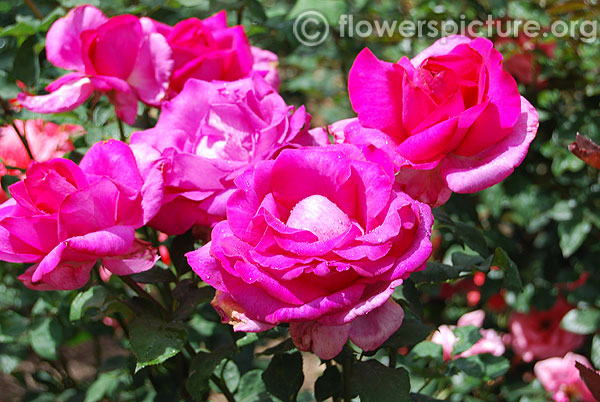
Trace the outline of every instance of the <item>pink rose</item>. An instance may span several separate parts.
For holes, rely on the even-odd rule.
[[[156,259],[156,252],[149,243],[135,239],[135,229],[141,227],[156,208],[141,198],[142,178],[137,168],[133,154],[126,144],[113,140],[94,145],[84,157],[79,166],[66,158],[31,164],[23,181],[13,184],[9,189],[13,198],[0,205],[0,259],[10,262],[33,263],[19,278],[27,287],[40,290],[68,290],[82,287],[88,281],[90,271],[97,260],[101,259],[105,268],[118,275],[126,275],[151,269]]]
[[[451,359],[461,358],[465,358],[480,354],[489,353],[495,356],[502,356],[505,351],[505,347],[501,337],[497,332],[492,329],[481,329],[480,332],[482,336],[471,348],[457,355],[452,356],[453,348],[457,338],[452,331],[457,327],[472,325],[481,328],[485,317],[485,312],[482,310],[476,310],[462,316],[458,321],[456,326],[441,325],[433,335],[431,341],[442,346],[444,359],[447,361]]]
[[[591,369],[591,365],[585,357],[574,353],[567,353],[563,358],[557,357],[550,358],[536,363],[534,367],[534,371],[537,378],[546,390],[551,393],[554,401],[559,402],[579,401],[586,402],[595,402],[596,400],[589,390],[580,376],[579,371],[574,363],[578,362]]]
[[[196,18],[185,19],[172,27],[149,18],[142,18],[141,21],[148,30],[163,35],[171,48],[174,61],[174,69],[171,77],[169,96],[173,96],[182,90],[186,81],[193,78],[208,81],[232,81],[246,77],[254,70],[259,71],[275,88],[279,81],[275,67],[277,63],[277,56],[268,51],[251,47],[243,27],[239,25],[232,27],[227,27],[227,16],[225,10],[203,20]]]
[[[363,153],[353,145],[334,146],[283,150],[275,160],[260,162],[236,179],[237,189],[227,202],[227,220],[218,223],[212,231],[212,241],[198,250],[187,254],[188,261],[196,273],[206,282],[217,289],[217,295],[213,303],[225,321],[234,324],[234,329],[253,332],[263,331],[283,322],[290,322],[290,335],[300,350],[312,350],[322,358],[328,359],[338,354],[348,338],[364,350],[375,350],[402,324],[403,310],[390,297],[397,286],[414,271],[423,269],[432,249],[430,238],[433,219],[430,208],[395,190],[392,164],[386,154],[373,148],[365,148]]]
[[[170,47],[162,35],[145,31],[138,18],[132,15],[120,15],[109,19],[98,9],[88,4],[73,9],[64,17],[59,19],[51,26],[46,38],[46,52],[48,60],[58,67],[73,71],[50,84],[46,89],[50,94],[39,96],[31,96],[25,93],[20,93],[18,99],[25,108],[40,113],[57,113],[75,109],[80,105],[95,91],[105,93],[113,104],[119,118],[129,124],[133,124],[136,117],[138,99],[149,105],[158,106],[166,93],[173,64]]]
[[[150,226],[169,234],[181,234],[196,224],[202,225],[211,224],[225,218],[225,205],[234,188],[233,180],[251,165],[259,161],[271,158],[281,149],[302,141],[308,142],[306,131],[310,117],[301,106],[296,112],[293,107],[287,105],[278,93],[259,76],[255,76],[233,82],[208,82],[194,79],[187,82],[183,91],[171,101],[165,102],[158,122],[154,128],[134,133],[131,138],[132,145],[146,181],[154,181],[162,190],[162,207],[157,216],[150,222]]]
[[[14,123],[20,134],[25,136],[35,161],[41,162],[49,160],[53,158],[61,157],[66,153],[72,151],[74,148],[69,138],[83,134],[84,130],[82,126],[71,124],[62,124],[60,125],[40,119],[26,120],[15,120]],[[18,134],[13,126],[4,126],[0,128],[0,157],[3,163],[0,167],[0,175],[10,174],[5,165],[22,169],[26,169],[32,162],[23,143]]]
[[[566,302],[563,298],[558,298],[554,305],[550,310],[542,311],[537,311],[532,308],[529,314],[516,312],[511,315],[509,321],[509,325],[512,341],[512,346],[516,354],[521,356],[524,361],[529,362],[535,359],[543,359],[551,357],[562,356],[566,353],[579,348],[585,340],[584,336],[572,333],[565,330],[560,327],[560,323],[562,319],[573,307]]]
[[[330,129],[336,139],[355,144],[372,144],[387,151],[393,158],[398,172],[397,181],[403,190],[413,197],[434,206],[444,204],[453,192],[466,193],[476,192],[496,184],[505,178],[522,162],[537,131],[538,119],[536,111],[519,93],[514,79],[502,69],[502,56],[493,47],[491,42],[483,38],[472,40],[463,36],[452,36],[438,41],[411,60],[405,57],[395,64],[378,60],[369,49],[365,49],[358,55],[350,72],[348,88],[352,105],[359,117],[338,123]],[[315,134],[322,138],[322,129]]]

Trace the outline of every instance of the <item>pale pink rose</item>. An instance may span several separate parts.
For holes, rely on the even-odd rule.
[[[15,119],[14,123],[20,134],[25,136],[35,161],[41,162],[60,157],[74,149],[71,138],[84,134],[83,127],[73,124],[62,124],[60,125],[40,119],[23,121]],[[22,169],[27,169],[32,162],[21,139],[12,125],[0,127],[0,157],[3,163],[0,168],[0,176],[9,173],[5,165]]]
[[[67,159],[53,159],[47,162],[33,163],[27,170],[25,179],[8,187],[13,198],[0,205],[0,259],[10,262],[33,263],[19,278],[27,287],[39,290],[68,290],[80,288],[88,281],[90,272],[97,260],[101,259],[104,268],[117,275],[127,275],[151,269],[157,259],[156,251],[149,243],[136,239],[134,230],[144,225],[159,206],[143,199],[141,193],[143,182],[132,152],[126,144],[112,140],[94,145],[83,158],[79,166]]]
[[[489,353],[495,356],[502,356],[505,351],[505,347],[501,337],[494,329],[481,329],[480,332],[482,336],[471,348],[455,356],[452,355],[453,349],[457,339],[453,332],[456,327],[467,326],[471,325],[481,328],[485,317],[485,312],[482,310],[476,310],[462,316],[458,321],[456,326],[450,325],[441,325],[433,335],[431,341],[442,346],[444,359],[447,361],[451,359],[464,358],[486,353]]]
[[[595,402],[596,400],[587,387],[581,377],[579,371],[574,363],[578,362],[587,367],[592,369],[591,365],[585,357],[580,355],[569,352],[563,358],[555,357],[537,362],[534,367],[534,371],[537,378],[546,390],[553,395],[552,397],[555,402],[569,402],[573,401],[590,402]]]
[[[364,350],[374,350],[400,327],[404,314],[402,308],[391,299],[394,289],[413,272],[423,269],[432,249],[430,238],[433,219],[430,208],[395,189],[392,163],[384,152],[370,147],[363,150],[348,144],[334,146],[293,149],[285,149],[273,160],[259,162],[235,179],[236,188],[227,203],[227,220],[217,223],[212,232],[212,240],[198,250],[187,254],[189,264],[200,277],[218,291],[213,304],[222,316],[224,322],[234,325],[234,330],[263,331],[281,323],[290,323],[290,334],[297,347],[304,351],[311,350],[324,359],[330,359],[339,353],[348,339]]]
[[[56,113],[72,110],[81,105],[95,90],[106,94],[113,105],[119,118],[129,124],[133,124],[137,113],[138,99],[149,105],[159,106],[167,90],[172,69],[171,49],[162,35],[145,31],[138,18],[132,15],[120,15],[109,19],[98,9],[89,5],[83,5],[70,10],[65,17],[59,19],[51,26],[46,38],[46,52],[48,60],[56,66],[73,72],[63,76],[47,86],[48,95],[34,96],[24,93],[19,94],[18,100],[27,109],[41,113]]]
[[[196,18],[190,18],[179,22],[172,27],[149,18],[142,18],[141,22],[148,31],[159,33],[165,37],[171,49],[174,62],[173,72],[171,77],[168,96],[173,97],[183,89],[187,79],[198,79],[206,81],[234,81],[248,76],[254,71],[262,75],[274,88],[278,88],[279,80],[276,68],[278,58],[274,53],[251,46],[242,26],[228,27],[226,11],[220,12],[203,20]]]
[[[487,39],[479,38],[473,40],[463,36],[451,36],[438,41],[411,60],[405,57],[395,63],[381,61],[367,48],[357,56],[349,75],[348,89],[353,109],[357,112],[358,118],[345,120],[329,127],[334,137],[353,144],[372,144],[388,152],[395,162],[397,181],[402,190],[416,199],[436,207],[447,201],[452,192],[469,193],[480,191],[505,179],[523,160],[538,128],[538,118],[535,109],[520,95],[515,81],[502,67],[502,56]],[[317,142],[323,143],[323,129],[310,132],[320,138]]]
[[[569,332],[561,328],[560,324],[562,319],[573,307],[562,298],[558,298],[551,310],[539,311],[532,308],[529,313],[514,312],[510,317],[509,324],[512,346],[516,354],[521,356],[524,361],[529,362],[533,360],[561,356],[580,347],[585,340],[584,336]]]

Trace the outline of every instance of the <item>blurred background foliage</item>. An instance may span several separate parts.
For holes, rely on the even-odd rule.
[[[520,53],[533,54],[530,79],[520,79],[519,88],[540,113],[540,129],[524,163],[504,182],[474,195],[456,195],[436,213],[435,258],[440,272],[429,269],[402,287],[396,294],[408,312],[404,327],[374,357],[387,366],[357,365],[356,390],[363,400],[386,400],[384,394],[369,395],[361,386],[369,374],[384,370],[392,362],[409,370],[414,401],[427,401],[427,395],[450,400],[546,401],[548,396],[531,373],[532,364],[509,364],[512,355],[491,361],[443,364],[440,347],[424,340],[433,328],[443,323],[453,323],[464,313],[480,306],[491,312],[484,327],[506,332],[509,311],[547,310],[561,292],[577,309],[563,325],[572,331],[588,335],[597,333],[600,326],[600,185],[597,171],[570,154],[567,147],[578,132],[600,143],[600,41],[585,42],[576,37],[558,39],[550,37],[537,39],[525,50],[517,42],[497,43],[506,60]],[[0,399],[33,401],[166,400],[201,396],[220,401],[223,383],[238,401],[301,400],[340,398],[342,378],[336,365],[319,366],[318,358],[305,355],[302,361],[287,340],[266,352],[286,336],[284,327],[259,336],[232,333],[209,307],[210,292],[188,294],[184,286],[179,288],[180,306],[193,299],[180,319],[186,323],[166,327],[139,299],[126,308],[113,302],[127,291],[117,279],[104,286],[97,276],[83,292],[35,292],[25,289],[16,278],[24,269],[16,264],[2,264],[0,276]],[[368,46],[378,57],[390,61],[414,56],[437,38],[372,37],[342,37],[337,22],[342,14],[352,14],[356,20],[485,20],[488,15],[502,19],[533,19],[545,26],[558,19],[566,22],[600,18],[598,1],[420,0],[236,0],[213,1],[203,0],[91,0],[108,15],[127,13],[149,16],[170,25],[189,17],[204,18],[224,8],[231,24],[243,24],[252,44],[275,52],[280,59],[281,93],[289,104],[306,105],[314,127],[354,116],[347,97],[347,74],[358,52]],[[62,73],[45,59],[44,37],[52,22],[81,1],[73,0],[0,1],[0,95],[4,108],[20,91],[16,80],[23,82],[28,90],[37,93]],[[24,110],[14,114],[21,119],[41,117],[57,122],[82,124],[88,133],[77,140],[71,158],[76,160],[96,141],[120,136],[111,106],[102,98],[92,112],[87,104],[70,113],[42,116]],[[207,351],[193,359],[191,369],[180,355],[158,365],[136,371],[136,358],[130,353],[127,332],[137,331],[168,343],[176,353],[186,341]],[[320,10],[331,24],[329,37],[318,47],[305,47],[293,36],[294,17],[310,9]],[[468,281],[478,271],[487,278],[475,295],[458,291],[448,300],[439,297],[445,282]],[[594,336],[579,350],[600,370],[600,337]],[[403,370],[382,375],[379,390],[393,390],[406,380]],[[152,126],[157,114],[150,111],[135,123],[139,127]],[[173,255],[181,252],[181,243],[170,239],[166,244]],[[4,189],[17,179],[6,175],[1,180]],[[490,303],[500,293],[507,306]],[[396,350],[417,345],[406,356]],[[491,265],[501,266],[501,275],[489,270]],[[160,362],[171,356],[158,356]]]

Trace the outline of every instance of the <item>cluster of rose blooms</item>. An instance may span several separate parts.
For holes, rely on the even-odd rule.
[[[186,256],[195,273],[217,290],[212,305],[236,331],[260,332],[286,322],[296,347],[328,359],[338,354],[348,339],[365,351],[375,350],[400,327],[405,313],[390,295],[413,272],[424,269],[431,254],[432,208],[445,203],[453,192],[472,194],[504,180],[523,160],[539,126],[536,110],[520,95],[515,80],[502,67],[502,57],[489,40],[454,36],[440,40],[412,59],[403,58],[394,64],[380,60],[366,48],[357,57],[349,75],[349,97],[357,117],[309,130],[310,115],[303,109],[287,105],[278,93],[277,57],[273,53],[251,46],[241,26],[228,27],[224,11],[204,20],[189,18],[172,27],[147,18],[124,15],[108,18],[94,6],[79,6],[53,24],[46,37],[46,56],[53,65],[72,71],[50,84],[45,95],[21,94],[18,99],[23,107],[43,114],[72,110],[94,94],[106,94],[121,120],[133,125],[140,101],[161,110],[156,127],[133,133],[129,144],[113,140],[95,144],[78,164],[48,154],[29,166],[23,180],[9,187],[12,198],[0,205],[0,258],[6,261],[33,264],[18,278],[32,290],[76,289],[85,285],[96,262],[115,275],[127,275],[151,269],[158,257],[152,245],[136,236],[136,229],[146,226],[174,236],[198,226],[212,227],[211,241]],[[486,329],[482,340],[463,356],[485,352],[504,353],[498,334]],[[443,326],[433,339],[444,346],[444,355],[450,359],[453,331]],[[481,312],[465,320],[482,326]]]

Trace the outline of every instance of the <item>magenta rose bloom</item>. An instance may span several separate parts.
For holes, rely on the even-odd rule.
[[[300,350],[312,350],[322,358],[328,359],[338,354],[348,338],[364,350],[375,350],[401,325],[404,310],[390,298],[395,288],[414,271],[422,269],[432,250],[430,236],[433,219],[430,208],[395,190],[393,168],[387,154],[371,147],[362,152],[354,145],[285,149],[275,160],[260,162],[236,179],[237,189],[227,203],[227,220],[218,223],[212,231],[212,241],[198,250],[187,254],[188,261],[198,275],[218,291],[213,303],[226,322],[234,323],[234,329],[253,332],[264,331],[280,323],[290,323],[290,334]]]
[[[171,49],[162,35],[145,31],[138,18],[132,15],[120,15],[109,19],[98,9],[89,5],[83,5],[70,10],[65,17],[59,19],[51,26],[46,38],[46,52],[48,60],[58,67],[73,71],[50,84],[46,89],[49,95],[33,96],[23,93],[19,94],[18,100],[27,109],[41,113],[57,113],[72,110],[79,106],[95,91],[105,93],[113,105],[119,118],[129,124],[133,124],[136,117],[138,99],[149,105],[158,106],[166,93],[172,68]]]
[[[279,79],[275,68],[277,63],[277,56],[268,51],[252,47],[251,46],[242,26],[227,27],[227,12],[223,11],[203,20],[196,18],[185,19],[172,27],[149,18],[141,18],[142,22],[149,30],[162,34],[166,39],[172,50],[174,62],[174,68],[170,83],[169,96],[173,96],[182,90],[186,81],[193,78],[208,81],[216,80],[223,81],[232,81],[246,77],[254,70],[260,72],[274,88],[278,85]]]
[[[19,278],[27,287],[39,290],[68,290],[80,288],[88,281],[90,272],[97,260],[101,259],[105,268],[117,275],[127,275],[151,269],[157,258],[156,252],[149,243],[135,239],[135,229],[140,227],[156,209],[151,203],[143,200],[141,194],[143,183],[132,152],[126,144],[112,140],[92,147],[84,157],[79,166],[67,159],[54,159],[47,162],[35,163],[28,168],[25,179],[8,187],[13,198],[0,205],[0,259],[10,262],[33,263]]]
[[[162,207],[156,217],[150,222],[150,226],[169,234],[181,234],[195,225],[208,225],[225,218],[225,205],[234,188],[233,180],[249,166],[261,160],[270,159],[282,148],[310,142],[306,130],[310,117],[301,106],[296,112],[293,107],[287,105],[278,93],[259,76],[255,76],[231,82],[209,82],[193,79],[188,81],[183,91],[170,101],[165,102],[158,122],[154,128],[134,133],[131,138],[131,143],[146,181],[154,183],[162,190]]]
[[[364,49],[357,57],[349,75],[349,95],[353,107],[359,118],[338,122],[330,128],[337,140],[358,144],[373,144],[386,150],[393,158],[398,172],[397,182],[410,196],[437,207],[447,201],[452,192],[465,193],[477,192],[503,180],[522,162],[537,131],[538,119],[536,111],[519,93],[514,79],[502,69],[502,57],[485,38],[470,39],[461,35],[441,39],[411,60],[405,57],[395,64],[378,60],[369,49]],[[323,142],[324,133],[320,128],[314,134]]]

